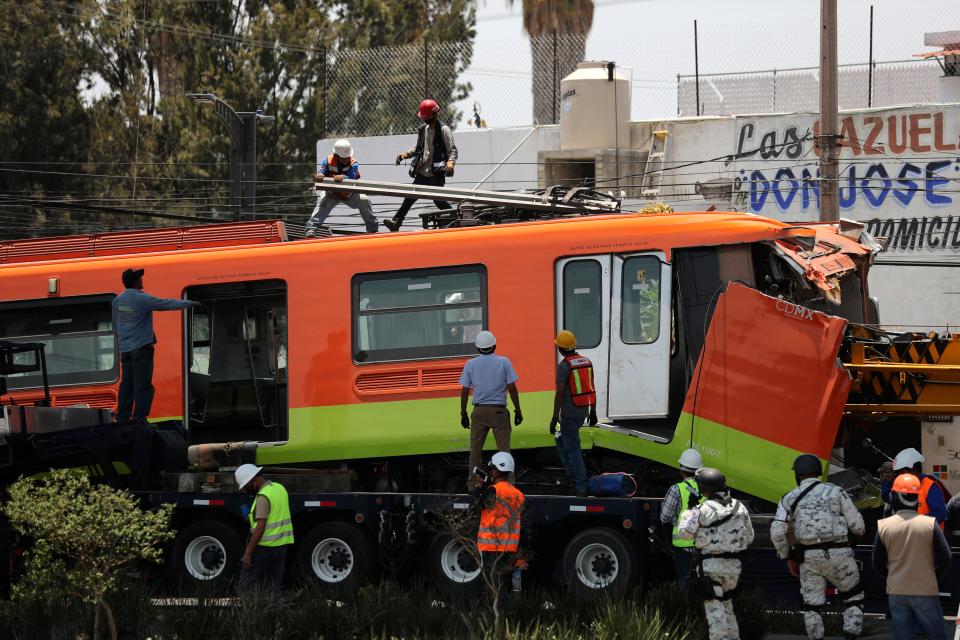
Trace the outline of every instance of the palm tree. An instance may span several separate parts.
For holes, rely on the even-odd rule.
[[[586,36],[591,28],[594,10],[593,0],[522,0],[523,27],[530,38],[532,66],[533,114],[534,122],[545,123],[556,122],[559,116],[557,109],[559,102],[559,80],[574,70],[577,64],[583,60],[585,52]],[[515,0],[507,0],[508,6],[513,6]],[[559,36],[555,48],[554,35]]]

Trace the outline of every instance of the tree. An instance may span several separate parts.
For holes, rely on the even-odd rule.
[[[557,81],[575,70],[577,63],[584,61],[586,38],[592,25],[594,7],[593,0],[522,0],[523,28],[530,38],[533,86],[533,117],[535,122],[544,123],[556,122],[555,106],[559,101],[556,95],[560,87],[554,84],[554,64],[556,68]],[[567,36],[555,49],[552,40],[554,36]],[[509,6],[514,5],[514,0],[506,0]]]
[[[9,488],[9,500],[2,508],[13,526],[34,543],[27,554],[27,571],[22,582],[14,586],[14,598],[34,597],[54,603],[69,595],[95,607],[94,640],[99,638],[100,612],[104,611],[113,640],[117,640],[117,631],[108,597],[117,588],[121,569],[136,561],[159,562],[162,558],[161,544],[174,536],[169,526],[173,505],[167,505],[156,511],[141,510],[133,494],[103,485],[92,485],[87,476],[74,470],[57,470],[42,479],[31,478],[20,480]]]

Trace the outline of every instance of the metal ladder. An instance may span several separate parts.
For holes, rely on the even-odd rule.
[[[658,197],[660,193],[665,165],[665,159],[669,144],[669,132],[664,129],[653,132],[644,171],[641,193],[642,197]]]

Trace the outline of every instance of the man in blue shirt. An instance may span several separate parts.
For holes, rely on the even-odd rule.
[[[334,207],[343,204],[359,211],[368,233],[377,233],[379,224],[373,213],[371,204],[367,196],[358,193],[324,192],[318,199],[314,210],[306,225],[306,237],[314,237],[318,227],[322,225]],[[321,161],[315,178],[318,182],[331,175],[335,182],[340,183],[345,179],[354,180],[360,179],[359,163],[352,155],[352,146],[348,140],[340,139],[334,144],[333,153]]]
[[[116,417],[117,422],[126,422],[132,419],[146,420],[149,415],[154,393],[152,382],[154,347],[156,340],[153,328],[152,312],[156,310],[180,310],[198,306],[199,302],[177,299],[167,299],[157,298],[142,291],[144,269],[126,269],[121,276],[125,289],[112,301],[112,317],[114,329],[118,338],[122,365]]]
[[[489,431],[493,430],[498,451],[509,452],[511,433],[510,416],[505,404],[508,391],[515,410],[514,425],[522,424],[522,415],[516,383],[518,377],[509,359],[495,354],[496,342],[495,336],[489,331],[482,331],[476,336],[475,344],[480,355],[467,362],[461,376],[461,426],[470,430],[470,450],[467,485],[469,489],[479,488],[482,483],[472,470],[481,464],[483,448]],[[471,388],[473,392],[473,410],[468,418],[467,405]]]

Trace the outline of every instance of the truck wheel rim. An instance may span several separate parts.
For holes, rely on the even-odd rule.
[[[191,540],[184,552],[184,565],[189,575],[198,580],[212,580],[220,576],[226,565],[226,550],[221,541],[211,536],[200,536]]]
[[[326,583],[338,583],[350,576],[354,567],[354,558],[352,550],[348,544],[339,538],[329,538],[321,541],[315,546],[311,555],[311,567],[314,574],[322,581]]]
[[[452,582],[459,583],[470,583],[478,577],[481,570],[475,559],[460,540],[450,540],[444,546],[440,555],[441,568],[445,577]]]
[[[592,589],[602,589],[607,587],[615,581],[619,573],[619,562],[616,554],[609,546],[599,543],[592,543],[583,547],[577,555],[575,564],[576,574],[582,584]]]

